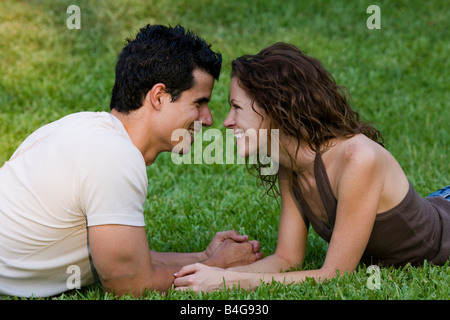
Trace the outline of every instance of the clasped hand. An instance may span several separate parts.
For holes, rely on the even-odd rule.
[[[223,282],[221,276],[225,270],[221,268],[229,268],[235,266],[250,264],[264,257],[260,251],[260,244],[257,240],[248,241],[248,236],[244,235],[240,235],[235,231],[225,231],[217,233],[206,250],[205,253],[208,258],[203,263],[198,263],[185,266],[179,272],[175,274],[176,279],[174,280],[175,290],[181,290],[192,289],[195,291],[203,290],[207,291],[219,289]],[[213,280],[217,277],[217,281]]]
[[[248,241],[248,236],[239,234],[233,230],[217,233],[206,250],[205,249],[206,260],[202,262],[209,266],[221,267],[222,268],[227,268],[240,265],[246,265],[254,262],[262,258],[262,255],[260,251],[260,244],[257,240]]]

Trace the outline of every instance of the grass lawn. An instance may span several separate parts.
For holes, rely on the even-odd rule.
[[[146,24],[181,24],[198,33],[223,54],[224,64],[221,78],[216,84],[210,105],[214,119],[214,128],[224,130],[223,121],[228,111],[229,62],[239,55],[256,52],[277,41],[289,42],[321,60],[339,83],[350,89],[354,108],[383,132],[387,148],[397,159],[418,192],[424,196],[450,183],[449,77],[450,65],[450,1],[444,0],[346,1],[309,1],[287,0],[244,1],[240,0],[213,1],[162,0],[154,1],[125,0],[115,1],[63,0],[49,1],[1,0],[0,5],[0,167],[27,136],[41,126],[73,112],[109,110],[109,101],[114,79],[114,68],[117,55],[123,47],[125,38],[134,36],[139,28]],[[217,231],[234,229],[260,241],[265,256],[275,251],[280,207],[275,199],[263,196],[263,189],[241,164],[218,164],[174,165],[169,154],[162,154],[148,170],[149,192],[144,208],[150,247],[155,250],[192,252],[204,250]],[[284,285],[277,283],[261,286],[255,291],[236,290],[197,294],[171,291],[165,296],[151,291],[143,299],[425,299],[449,299],[449,263],[443,267],[429,266],[380,269],[380,289],[371,290],[366,284],[370,276],[365,265],[360,265],[355,273],[343,275],[328,282]],[[325,258],[327,244],[311,231],[304,269],[320,268]],[[112,299],[98,284],[63,294],[55,299]],[[373,3],[381,8],[381,29],[368,30],[366,8]],[[81,8],[81,29],[67,29],[66,21],[70,15],[65,12],[72,3]]]

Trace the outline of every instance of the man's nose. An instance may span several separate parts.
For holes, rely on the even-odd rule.
[[[201,106],[199,119],[202,123],[202,126],[207,127],[211,126],[213,124],[213,120],[211,112],[208,105],[206,105],[202,107]]]

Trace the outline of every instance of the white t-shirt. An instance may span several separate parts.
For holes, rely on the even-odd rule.
[[[148,182],[144,158],[138,149],[134,146],[121,122],[108,112],[82,112],[70,115],[40,128],[28,137],[0,170],[0,295],[31,296],[50,296],[81,286],[93,283],[95,271],[91,262],[89,252],[87,227],[108,224],[119,224],[144,227],[143,204],[146,198]]]

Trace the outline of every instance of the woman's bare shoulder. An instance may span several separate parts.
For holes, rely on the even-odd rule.
[[[381,190],[379,206],[377,212],[382,212],[392,207],[404,197],[409,187],[407,178],[400,165],[390,152],[376,142],[361,134],[348,139],[340,141],[341,143],[336,150],[336,161],[338,164],[335,168],[337,174],[336,178],[341,179],[343,174],[352,173],[352,177],[356,179],[360,178],[367,175],[371,176],[371,181],[374,183],[378,182],[381,186]]]

